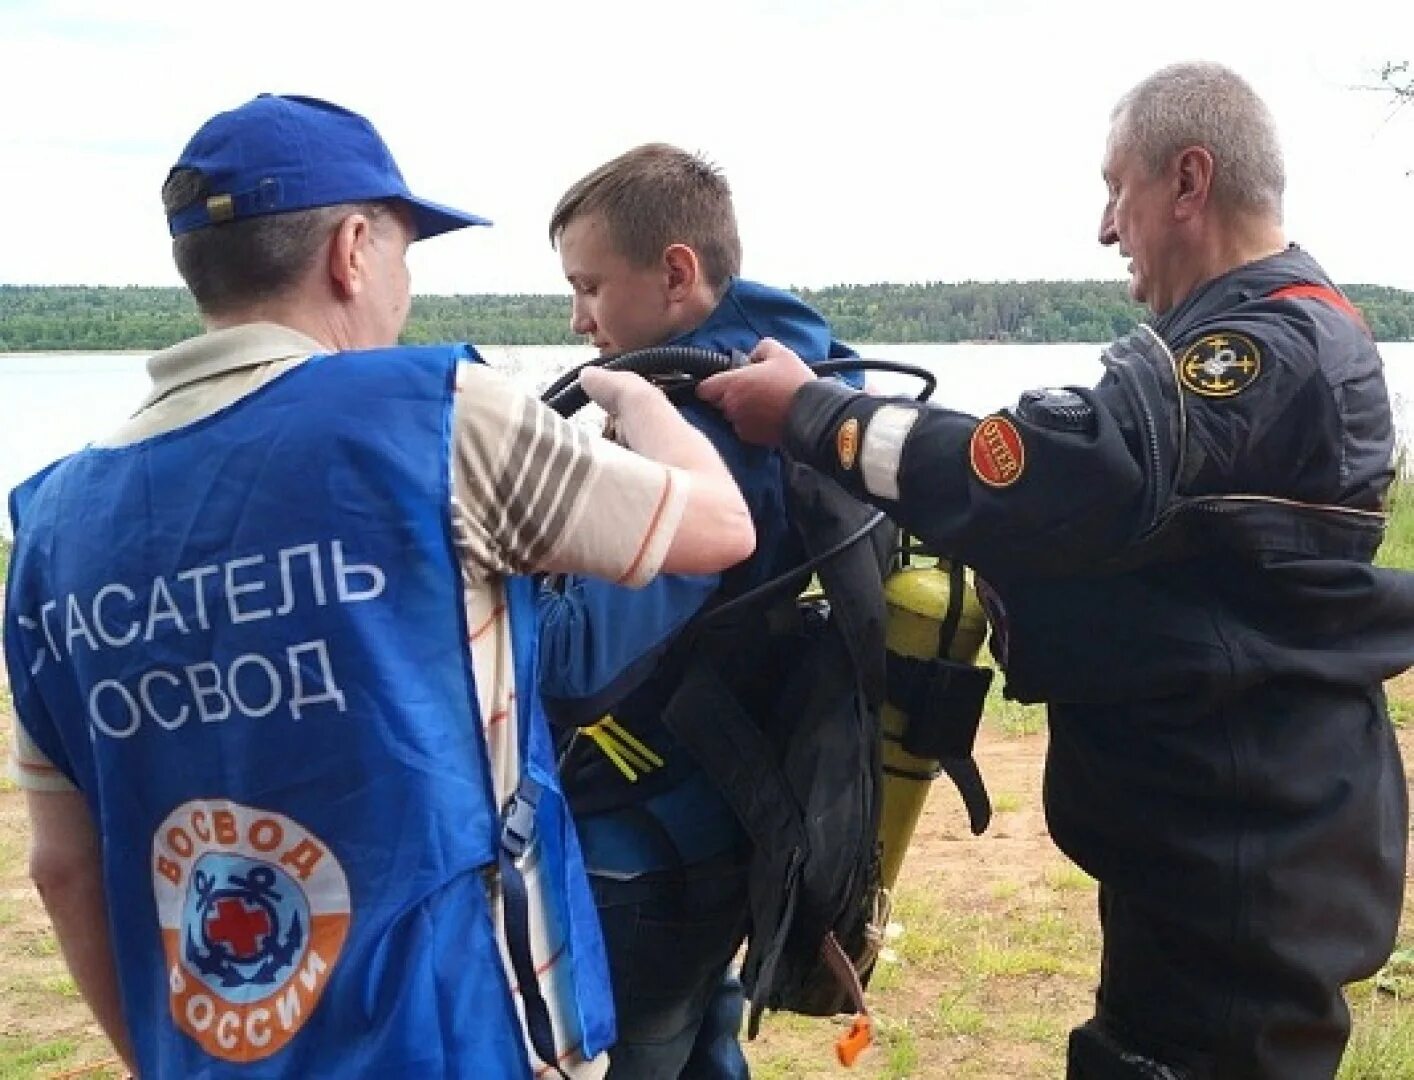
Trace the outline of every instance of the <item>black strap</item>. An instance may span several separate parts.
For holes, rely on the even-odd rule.
[[[866,1003],[863,983],[854,961],[845,950],[834,932],[830,930],[821,942],[820,951],[821,959],[843,988],[856,1015],[867,1015],[869,1011]]]
[[[969,755],[965,757],[947,757],[940,760],[940,766],[957,788],[964,803],[969,819],[969,826],[972,833],[981,836],[990,822],[992,814],[992,805],[978,766],[974,758]]]
[[[503,812],[498,861],[502,886],[504,925],[508,949],[522,997],[528,1034],[535,1052],[545,1066],[567,1080],[558,1063],[550,1014],[537,977],[531,947],[527,885],[518,863],[534,840],[536,813],[543,787],[528,775],[523,775],[516,791],[507,802]]]
[[[804,852],[808,847],[804,826],[790,794],[791,788],[777,763],[778,749],[725,680],[710,657],[713,650],[702,646],[710,616],[697,620],[673,648],[685,658],[683,674],[659,718],[672,735],[706,769],[755,845],[781,845]],[[822,556],[816,570],[844,643],[867,698],[882,700],[885,677],[882,648],[871,650],[870,645],[883,645],[886,610],[881,587],[883,561],[894,545],[894,526],[866,504],[859,502],[826,475],[786,458],[784,464],[788,510],[808,556]]]
[[[939,631],[937,657],[948,658],[959,626],[962,613],[966,587],[965,572],[962,564],[954,560],[946,563],[949,581],[948,604]]]
[[[980,836],[990,822],[993,808],[972,753],[994,671],[945,659],[923,660],[888,651],[888,701],[906,715],[907,721],[897,740],[906,752],[920,759],[936,761],[957,787],[966,807],[972,832]],[[908,773],[886,764],[886,771],[922,781],[933,777]]]
[[[839,484],[822,473],[788,459],[785,463],[788,503],[793,521],[809,525],[802,529],[802,540],[809,554],[824,556],[816,571],[867,700],[874,706],[882,703],[887,685],[883,653],[887,609],[881,582],[896,543],[896,527],[848,494]],[[864,529],[871,542],[838,547],[841,535],[849,538]]]
[[[754,1040],[759,1032],[761,1018],[768,1004],[776,977],[776,970],[781,959],[794,921],[801,893],[800,880],[805,848],[794,848],[789,851],[779,895],[779,907],[772,926],[764,928],[752,927],[752,935],[760,934],[767,942],[753,985],[749,988],[751,1005],[748,1015],[747,1030],[748,1039]]]
[[[808,846],[804,826],[789,794],[791,789],[777,762],[777,750],[755,719],[748,714],[708,660],[700,658],[689,666],[674,696],[663,712],[663,723],[696,760],[702,763],[754,844],[770,847],[778,845],[803,850]]]
[[[744,976],[752,1002],[747,1029],[749,1038],[756,1035],[763,1009],[777,1006],[782,994],[778,986],[793,928],[801,917],[803,869],[811,856],[809,832],[780,762],[781,750],[744,706],[695,635],[684,675],[661,718],[680,744],[705,767],[754,844],[752,875],[753,926]],[[865,701],[872,717],[885,692],[883,571],[894,546],[894,526],[823,474],[788,459],[783,464],[789,515],[828,601],[832,636],[838,641],[837,667],[827,674],[857,700]],[[792,737],[807,737],[816,717],[807,711],[798,716]],[[751,606],[763,603],[762,594],[750,594]]]
[[[979,836],[991,821],[991,801],[972,753],[994,671],[948,658],[960,625],[967,584],[962,563],[943,560],[949,579],[948,603],[940,624],[936,659],[930,660],[907,657],[890,650],[887,655],[888,675],[888,701],[909,718],[899,741],[906,752],[918,758],[938,761],[938,771],[946,773],[959,791],[968,814],[971,831]],[[930,780],[937,776],[915,773],[885,765],[885,771],[911,779]]]
[[[748,1018],[748,1039],[756,1035],[798,907],[800,871],[810,845],[805,826],[770,740],[716,673],[710,661],[698,656],[688,669],[678,691],[663,714],[664,723],[685,748],[704,765],[754,845],[752,877],[769,882],[769,910],[756,910],[748,958],[761,957],[754,974],[744,973],[752,1003]],[[754,908],[759,885],[751,885]]]
[[[904,656],[891,650],[887,655],[888,677],[888,701],[909,718],[901,739],[904,749],[915,756],[932,759],[971,755],[993,674],[993,670],[944,659],[927,660]]]

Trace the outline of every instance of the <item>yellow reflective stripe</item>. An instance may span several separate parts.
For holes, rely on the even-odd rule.
[[[580,730],[592,740],[618,770],[631,782],[636,782],[638,775],[634,769],[619,753],[615,748],[609,735],[598,728],[597,724]]]
[[[663,759],[648,746],[616,721],[611,715],[607,715],[601,722],[625,744],[633,750],[647,764],[653,767],[661,767],[665,764]]]
[[[594,724],[578,729],[589,738],[630,782],[636,782],[640,773],[647,773],[663,766],[665,761],[648,746],[617,722],[611,715],[606,715]]]

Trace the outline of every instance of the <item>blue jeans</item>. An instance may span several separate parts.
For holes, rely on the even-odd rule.
[[[747,920],[746,869],[738,855],[730,854],[683,867],[679,873],[653,872],[626,880],[590,875],[608,951],[620,1037],[609,1053],[611,1080],[744,1080],[750,1075],[738,1039],[744,1008],[741,984],[731,972],[731,963],[743,939]]]

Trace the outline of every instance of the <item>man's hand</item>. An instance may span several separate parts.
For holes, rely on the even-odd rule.
[[[645,427],[656,422],[661,423],[663,415],[675,412],[663,393],[642,377],[634,373],[610,371],[597,367],[583,369],[579,376],[580,386],[595,403],[602,407],[607,415],[604,435],[632,449],[643,450],[642,441]]]
[[[662,565],[665,570],[677,573],[715,573],[748,557],[755,547],[754,524],[739,488],[709,439],[686,420],[660,390],[636,374],[606,371],[596,367],[580,372],[580,387],[609,414],[616,427],[619,442],[630,450],[681,472],[677,483],[688,484],[688,498]]]
[[[761,445],[777,445],[782,441],[787,415],[796,392],[816,376],[794,352],[772,339],[763,339],[751,353],[751,366],[709,377],[701,383],[697,392],[700,398],[721,410],[742,440]]]

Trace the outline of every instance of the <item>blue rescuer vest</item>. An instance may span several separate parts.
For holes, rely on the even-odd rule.
[[[340,354],[312,359],[210,418],[125,448],[82,450],[20,488],[11,501],[18,535],[11,573],[5,641],[18,713],[39,747],[84,792],[101,834],[104,880],[125,1015],[144,1078],[240,1075],[254,1077],[530,1077],[531,1068],[495,937],[487,891],[503,834],[486,758],[449,517],[449,446],[455,366],[470,350],[444,347]],[[613,1040],[611,997],[599,934],[538,701],[530,581],[508,580],[523,775],[543,788],[534,813],[536,850],[553,926],[562,927],[586,1057]]]

